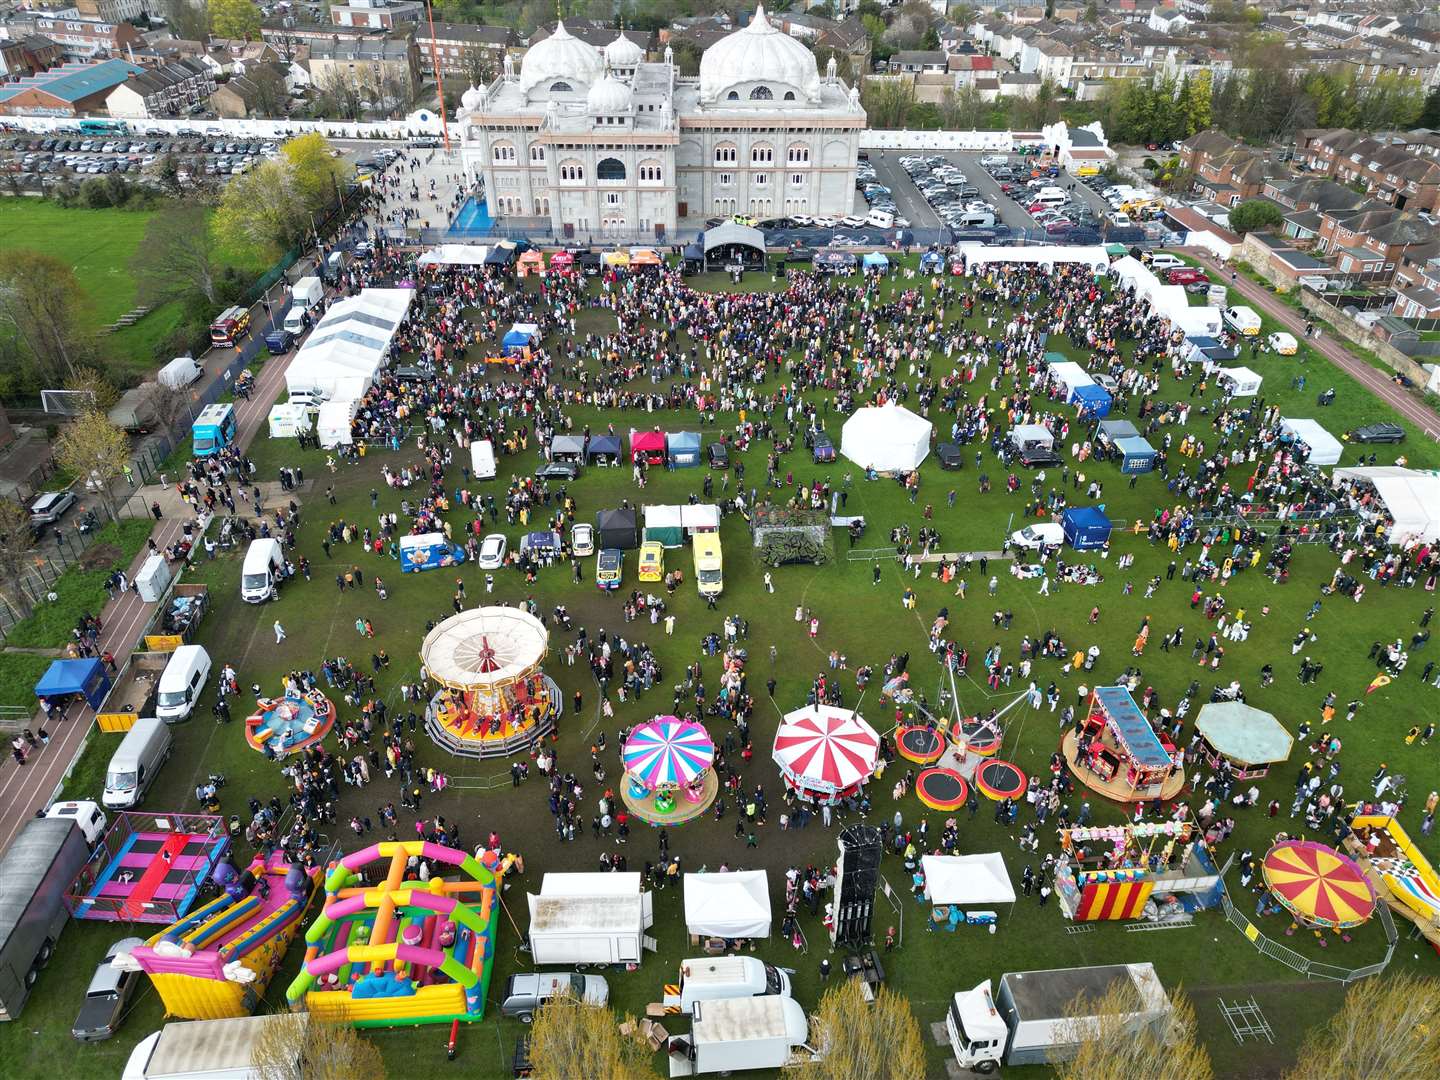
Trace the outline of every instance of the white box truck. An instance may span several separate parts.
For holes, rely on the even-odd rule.
[[[689,1012],[696,1002],[739,997],[772,995],[792,997],[791,979],[786,971],[751,955],[734,955],[682,959],[679,972],[678,994],[666,994],[664,1004],[668,1007],[678,1006],[682,1012]]]
[[[1148,1026],[1169,1024],[1171,1004],[1151,964],[1142,963],[1011,973],[1001,976],[998,994],[992,995],[989,979],[971,990],[956,993],[946,1016],[946,1028],[957,1063],[963,1068],[986,1074],[999,1067],[1043,1064],[1072,1056],[1078,1048],[1075,1036],[1083,1034],[1086,1025],[1098,1026],[1098,1017],[1067,1017],[1066,1012],[1080,993],[1097,1000],[1117,981],[1132,983],[1144,1007],[1124,1018],[1138,1033]]]
[[[677,1077],[755,1069],[776,1069],[814,1059],[817,1053],[807,1045],[808,1021],[802,1008],[793,998],[781,996],[759,996],[697,1002],[693,1007],[690,1034],[673,1036],[668,1040],[667,1053],[670,1077]]]
[[[544,875],[541,894],[527,894],[530,916],[529,936],[532,958],[537,965],[639,963],[644,949],[654,950],[656,942],[645,933],[653,923],[652,894],[640,891],[638,874],[551,874]]]
[[[283,321],[283,328],[298,337],[308,329],[314,320],[315,314],[324,297],[324,286],[318,276],[308,276],[298,280],[292,290],[292,304]]]
[[[267,1026],[285,1021],[285,1016],[247,1016],[236,1018],[167,1023],[161,1030],[146,1037],[131,1051],[120,1080],[260,1080],[260,1073],[252,1061],[256,1041]],[[307,1022],[308,1014],[301,1013],[297,1015]]]
[[[472,475],[477,480],[494,479],[497,473],[496,458],[493,444],[487,439],[473,440],[470,447]]]
[[[173,359],[162,368],[157,375],[157,381],[164,386],[176,390],[185,389],[200,378],[203,374],[203,367],[192,357],[187,356]]]

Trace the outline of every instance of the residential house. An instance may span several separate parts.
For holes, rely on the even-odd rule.
[[[37,74],[0,85],[0,115],[23,116],[71,117],[104,111],[106,98],[114,88],[129,78],[146,70],[140,65],[116,59],[95,62],[71,61]]]
[[[953,77],[955,88],[972,85],[977,78],[993,77],[997,74],[996,59],[990,56],[949,54],[947,60],[947,70]]]
[[[1431,222],[1370,199],[1360,207],[1352,210],[1321,212],[1320,228],[1316,241],[1317,251],[1331,255],[1337,270],[1344,275],[1371,283],[1387,283],[1394,277],[1397,263],[1409,252],[1426,255],[1440,254],[1440,231]]]
[[[82,18],[111,23],[116,23],[140,18],[143,13],[143,6],[140,0],[73,0],[74,7]]]
[[[858,18],[852,17],[840,22],[824,32],[816,42],[816,47],[832,49],[843,58],[838,65],[844,74],[847,60],[850,73],[854,76],[869,70],[871,63],[871,41],[868,31]],[[857,80],[853,77],[849,81],[853,82]]]
[[[804,13],[785,12],[769,16],[772,23],[784,33],[808,44],[815,43],[827,31],[838,25],[835,20]]]
[[[429,26],[423,23],[417,30],[415,39],[423,67],[428,73],[437,59],[442,77],[480,80],[488,73],[491,79],[502,70],[506,51],[519,46],[519,40],[513,29],[507,27],[439,22],[434,25],[433,39]]]
[[[328,87],[343,84],[358,92],[367,100],[377,102],[380,97],[402,98],[405,105],[413,101],[421,81],[420,57],[414,38],[408,35],[403,37],[336,38],[311,42],[309,69],[314,85],[322,90]]]
[[[202,110],[215,90],[215,77],[206,65],[194,59],[182,59],[156,68],[148,68],[132,76],[114,88],[106,98],[106,109],[111,117],[131,119],[150,119],[179,116]]]
[[[1398,266],[1393,284],[1395,291],[1392,313],[1405,318],[1415,319],[1420,318],[1429,319],[1440,318],[1440,256],[1436,256],[1419,263],[1406,260],[1404,265]]]
[[[420,0],[349,0],[343,4],[332,3],[329,8],[331,25],[384,30],[388,30],[425,21],[425,4]]]
[[[941,51],[903,50],[893,53],[886,63],[886,70],[892,73],[943,73],[947,66],[947,58],[945,53]]]
[[[1033,100],[1038,94],[1041,83],[1039,76],[1033,73],[1009,72],[1000,75],[1000,96]]]
[[[68,58],[91,58],[100,55],[123,55],[128,47],[143,47],[144,41],[140,31],[130,23],[122,21],[114,22],[80,18],[64,18],[48,16],[36,16],[34,20],[35,31],[60,45]]]
[[[0,40],[0,76],[12,77],[36,74],[62,62],[65,50],[54,41],[41,35],[31,34],[15,40]]]
[[[210,99],[211,107],[219,117],[240,119],[266,115],[266,103],[277,97],[283,101],[286,95],[287,69],[282,63],[254,64],[243,74],[234,76],[216,88]]]
[[[1251,232],[1244,237],[1239,249],[1238,257],[1249,263],[1260,276],[1282,291],[1293,289],[1299,286],[1301,277],[1335,277],[1338,273],[1336,267],[1294,246],[1288,239],[1265,232]]]
[[[1405,138],[1397,136],[1372,136],[1343,129],[1333,130],[1308,130],[1297,133],[1296,160],[1310,170],[1332,176],[1339,182],[1363,187],[1367,193],[1400,209],[1440,210],[1440,160],[1410,149]]]

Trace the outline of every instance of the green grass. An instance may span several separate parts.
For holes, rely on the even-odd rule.
[[[964,601],[927,574],[913,578],[882,556],[880,585],[872,585],[872,560],[852,561],[842,536],[832,565],[774,570],[775,595],[765,594],[743,521],[724,520],[725,590],[717,611],[708,611],[689,582],[669,599],[677,630],[623,621],[621,598],[637,585],[631,552],[619,594],[597,593],[590,559],[577,586],[563,566],[546,570],[531,588],[513,570],[496,574],[495,600],[567,605],[578,625],[649,643],[663,667],[658,686],[600,719],[596,683],[560,660],[562,634],[552,634],[549,671],[568,701],[558,746],[560,765],[581,775],[587,819],[602,788],[589,778],[588,748],[602,727],[609,737],[607,786],[618,782],[615,729],[671,709],[671,691],[684,666],[699,660],[712,701],[720,667],[698,645],[731,612],[748,619],[755,760],[743,770],[747,785],[763,784],[773,809],[754,851],[733,837],[734,811],[671,830],[671,848],[687,868],[768,867],[777,909],[786,866],[834,862],[835,837],[814,822],[806,831],[777,831],[779,784],[768,750],[780,714],[801,705],[817,674],[839,678],[846,701],[886,731],[897,712],[878,698],[878,670],[892,654],[908,650],[915,688],[934,702],[942,681],[924,646],[930,620],[948,607],[951,633],[975,658],[958,691],[966,715],[1008,705],[1020,684],[994,695],[979,677],[979,655],[995,641],[1014,659],[1021,637],[1056,629],[1070,647],[1100,646],[1098,677],[1109,680],[1134,663],[1170,707],[1189,685],[1244,680],[1252,704],[1273,711],[1288,728],[1316,722],[1325,692],[1365,701],[1355,724],[1338,721],[1347,798],[1358,797],[1381,760],[1407,776],[1412,799],[1401,820],[1418,836],[1418,803],[1440,780],[1434,753],[1402,741],[1417,717],[1434,714],[1440,697],[1411,673],[1368,696],[1367,643],[1408,635],[1433,595],[1369,586],[1363,603],[1327,596],[1313,621],[1304,617],[1336,563],[1324,548],[1303,547],[1284,586],[1246,569],[1224,588],[1231,612],[1243,606],[1256,626],[1247,643],[1229,643],[1220,671],[1199,670],[1184,650],[1130,655],[1138,621],[1149,614],[1158,635],[1183,623],[1187,641],[1209,628],[1178,578],[1142,600],[1146,580],[1165,569],[1170,553],[1133,534],[1117,534],[1099,586],[1063,586],[1047,597],[993,565],[999,595],[989,599],[977,571]],[[1140,935],[1110,923],[1071,937],[1057,909],[1023,897],[1002,913],[996,933],[927,934],[902,866],[888,856],[881,871],[902,899],[904,946],[886,959],[891,983],[909,998],[926,1037],[929,1076],[943,1076],[944,1051],[929,1045],[928,1024],[943,1017],[950,994],[1007,971],[1122,961],[1152,961],[1167,986],[1185,985],[1221,1076],[1278,1076],[1308,1027],[1330,1015],[1340,996],[1331,984],[1310,984],[1260,954],[1217,914],[1203,914],[1192,928]],[[379,692],[397,709],[399,682],[416,677],[425,622],[448,616],[456,574],[464,579],[472,606],[484,592],[483,575],[473,569],[401,576],[395,563],[351,545],[322,550],[319,536],[329,521],[374,522],[368,491],[380,489],[379,511],[397,511],[404,492],[379,484],[380,468],[416,462],[413,443],[395,454],[378,450],[330,475],[324,453],[261,437],[251,449],[262,480],[282,466],[302,466],[313,489],[304,496],[298,550],[312,560],[314,581],[291,583],[276,602],[258,610],[238,602],[239,552],[199,564],[193,578],[210,584],[212,608],[197,636],[217,664],[235,663],[241,683],[274,692],[285,672],[341,654],[367,669],[372,650],[384,646],[393,663],[378,676]],[[497,828],[506,847],[524,852],[528,874],[507,892],[488,1017],[460,1035],[460,1061],[469,1076],[505,1077],[520,1023],[496,1018],[493,1002],[507,975],[530,968],[511,921],[526,926],[525,896],[548,870],[594,870],[601,845],[589,837],[570,845],[556,840],[539,780],[512,790],[505,762],[479,764],[449,758],[416,733],[417,760],[451,775],[445,795],[425,797],[424,811],[461,823],[467,849]],[[970,447],[963,472],[946,473],[927,460],[915,505],[891,480],[865,482],[848,462],[813,466],[800,445],[779,466],[798,482],[852,476],[846,513],[863,513],[871,524],[861,546],[883,548],[894,524],[920,525],[928,503],[945,550],[992,550],[1021,519],[1025,498],[1002,492],[1003,467],[986,450],[978,470]],[[0,1051],[16,1080],[49,1080],[59,1059],[76,1078],[115,1076],[128,1048],[162,1022],[158,998],[148,988],[118,1036],[97,1046],[74,1046],[66,1033],[93,965],[121,928],[73,924],[19,1024],[0,1025]],[[212,723],[208,692],[190,722],[174,727],[176,751],[144,806],[160,812],[194,808],[193,787],[209,770],[225,772],[224,811],[243,813],[247,794],[285,796],[285,780],[242,739],[243,697],[228,728]],[[704,469],[656,472],[639,492],[626,469],[589,469],[572,488],[581,521],[626,497],[638,505],[683,502],[711,477],[719,496],[722,475]],[[608,972],[614,1005],[635,1014],[657,999],[685,954],[681,898],[673,888],[655,896],[657,952],[636,973]],[[1333,369],[1313,358],[1307,392],[1287,390],[1294,358],[1260,357],[1266,396],[1297,416],[1317,415],[1328,425],[1390,417],[1360,387],[1344,387],[1331,411],[1303,409]],[[1044,775],[1058,739],[1055,714],[1018,707],[1008,713],[1003,755],[1028,773]],[[1132,520],[1179,501],[1155,473],[1130,486],[1113,465],[1089,465],[1113,517]],[[442,1071],[446,1032],[428,1029],[376,1033],[392,1075]],[[802,956],[778,939],[760,944],[759,956],[796,969],[796,996],[809,1011],[822,991],[816,964],[827,953],[820,921],[800,916],[811,949]],[[1348,966],[1367,964],[1384,953],[1378,923],[1321,953],[1304,935],[1285,937],[1286,920],[1270,917],[1260,929],[1299,951]],[[1015,880],[1028,861],[986,803],[973,821],[959,813],[961,852],[1002,851]],[[1276,1030],[1277,1045],[1234,1045],[1215,1004],[1254,994]],[[733,415],[707,427],[689,411],[665,416],[572,408],[576,425],[705,430],[707,442]],[[366,790],[341,788],[336,836],[348,850],[360,846],[343,822],[399,795],[381,773]],[[926,820],[935,836],[946,816],[890,794],[901,763],[873,786],[874,819]],[[1237,832],[1220,853],[1267,849],[1276,829],[1300,829],[1302,822],[1239,811]],[[117,737],[96,734],[66,792],[92,792]],[[1326,667],[1319,685],[1300,687],[1288,641],[1300,626],[1318,635],[1309,653]],[[510,475],[527,475],[540,461],[533,443],[527,453],[501,458],[498,479],[470,486],[501,498]],[[1298,745],[1290,761],[1259,783],[1263,801],[1288,798],[1306,748]],[[654,835],[640,826],[623,850],[633,871],[657,856]],[[1403,940],[1393,968],[1434,974],[1434,956]],[[1073,701],[1077,679],[1045,660],[1034,674]],[[743,452],[747,488],[764,484],[765,445]],[[276,1009],[300,959],[293,949],[265,998]],[[341,593],[334,576],[355,563],[365,569],[365,588]],[[611,314],[587,309],[576,317],[580,336],[614,321]],[[862,699],[850,673],[863,662],[876,665],[877,679]],[[1417,463],[1437,464],[1436,450],[1413,440],[1399,449]],[[793,615],[808,606],[822,621],[813,643]],[[1214,439],[1207,418],[1192,414],[1190,428],[1169,431]],[[1160,394],[1174,401],[1189,391],[1165,370]],[[1122,809],[1091,798],[1097,821],[1120,821]],[[1267,661],[1276,667],[1275,686],[1259,690],[1256,672]],[[1014,611],[1013,629],[998,630],[990,616],[996,609]],[[374,621],[374,642],[355,635],[356,617]],[[830,650],[845,654],[850,672],[829,672]],[[1237,905],[1248,914],[1255,901],[1231,879]],[[378,572],[389,585],[389,600],[379,601],[371,581]],[[666,565],[690,568],[686,551],[667,551]],[[881,900],[878,928],[901,921]],[[919,594],[914,612],[900,606],[906,585]],[[980,470],[997,482],[987,496],[976,490]],[[457,529],[471,518],[457,506],[447,516]],[[270,624],[283,623],[288,641],[276,647]],[[513,547],[523,530],[500,519]],[[567,707],[577,689],[585,699],[578,716]],[[401,834],[413,832],[414,815],[401,812]],[[1115,569],[1122,553],[1136,557],[1128,572]],[[447,490],[464,485],[456,470],[445,477]],[[1097,603],[1104,614],[1093,627],[1086,616]],[[730,729],[707,717],[717,739]],[[1243,486],[1244,465],[1226,477]],[[334,482],[337,505],[323,501]],[[1386,462],[1398,449],[1377,447]]]
[[[34,708],[37,704],[33,687],[53,661],[49,656],[0,650],[0,706]]]
[[[64,571],[50,587],[57,599],[40,606],[27,618],[16,623],[5,636],[7,645],[23,647],[62,648],[72,640],[71,631],[83,613],[100,613],[107,599],[104,588],[104,581],[114,569],[128,567],[150,534],[153,523],[147,518],[124,518],[106,525],[96,536],[86,556],[91,563],[101,553],[107,554],[107,561],[90,570],[78,564]]]
[[[132,211],[120,209],[69,209],[40,199],[0,198],[0,253],[20,248],[37,248],[70,264],[90,301],[89,321],[95,330],[110,325],[137,305],[136,283],[129,269],[130,260],[143,241],[147,224],[159,211]],[[145,373],[158,365],[160,344],[183,320],[182,304],[174,302],[158,307],[130,327],[100,337],[100,355],[133,373]],[[269,263],[252,252],[222,248],[218,254],[221,264],[258,275]]]

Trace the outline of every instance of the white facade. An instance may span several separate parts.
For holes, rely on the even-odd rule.
[[[621,36],[603,49],[594,48],[559,27],[527,52],[517,73],[508,58],[502,76],[485,89],[473,88],[461,100],[462,151],[468,172],[483,179],[489,211],[503,226],[507,219],[546,219],[557,234],[578,236],[669,235],[687,220],[739,213],[761,218],[797,213],[843,215],[852,211],[858,149],[866,118],[857,93],[836,77],[833,64],[822,79],[810,50],[769,23],[761,7],[750,24],[718,42],[703,54],[698,79],[679,76],[668,49],[662,63],[649,62],[634,44]]]

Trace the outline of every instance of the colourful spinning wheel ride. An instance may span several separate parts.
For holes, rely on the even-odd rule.
[[[1267,886],[1278,901],[1301,922],[1309,926],[1338,929],[1357,926],[1369,920],[1375,911],[1376,896],[1373,886],[1356,862],[1325,845],[1312,841],[1286,840],[1272,847],[1263,860],[1262,873]]]
[[[776,733],[772,754],[786,784],[791,790],[820,802],[835,802],[855,792],[873,773],[878,763],[880,738],[874,729],[854,711],[824,706],[808,706],[785,715]]]
[[[670,790],[690,785],[710,768],[714,760],[715,746],[702,724],[667,715],[658,717],[638,726],[625,741],[622,750],[622,759],[627,775],[650,791]]]

